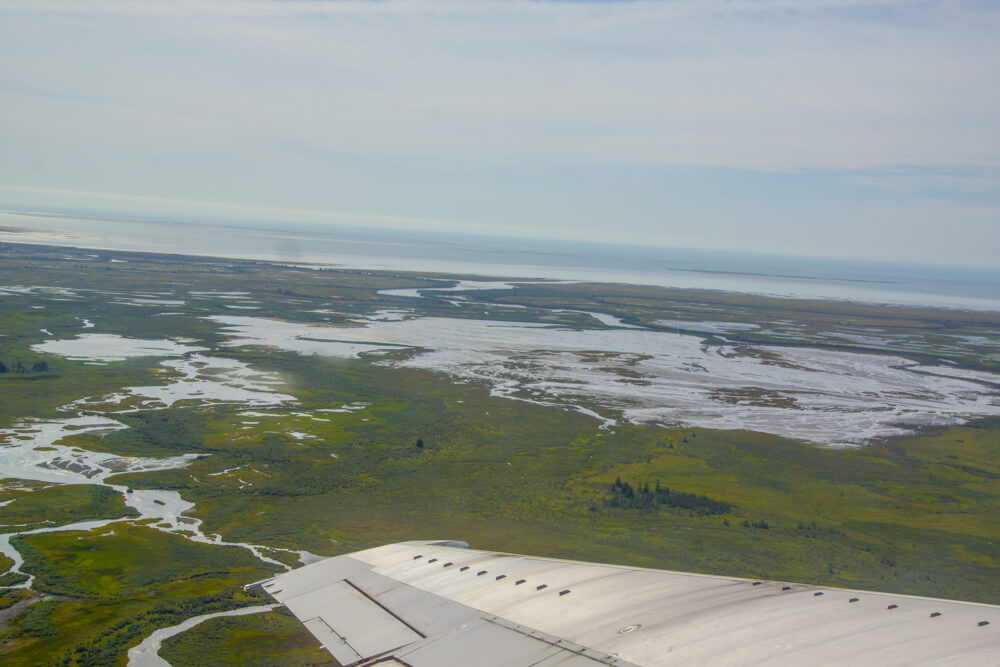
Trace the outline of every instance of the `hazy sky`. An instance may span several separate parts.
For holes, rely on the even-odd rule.
[[[1000,268],[1000,1],[684,0],[673,2],[182,2],[0,2],[0,208],[101,211],[173,219],[267,220],[638,242],[658,245],[976,264]]]

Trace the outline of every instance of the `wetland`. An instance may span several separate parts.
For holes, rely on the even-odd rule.
[[[407,539],[459,538],[484,549],[1000,603],[1000,390],[1000,312],[788,298],[636,285],[282,265],[262,261],[0,243],[0,425],[0,660],[6,664],[124,665],[145,637],[193,618],[270,604],[241,586],[320,557]],[[160,654],[175,665],[196,664],[199,656],[242,664],[240,646],[260,646],[259,664],[333,664],[280,608],[242,616],[213,617],[164,640]],[[727,511],[704,512],[689,503],[616,503],[615,480],[668,487],[679,498],[705,498]]]

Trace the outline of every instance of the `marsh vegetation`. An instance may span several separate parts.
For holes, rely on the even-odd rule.
[[[16,610],[0,631],[0,660],[6,664],[124,664],[126,651],[154,630],[196,615],[261,603],[241,586],[300,563],[299,550],[327,556],[399,540],[452,537],[481,548],[681,570],[819,583],[1000,603],[1000,420],[996,420],[1000,314],[783,300],[622,285],[534,284],[418,298],[381,291],[439,285],[428,276],[310,269],[241,261],[98,252],[88,261],[64,261],[62,249],[0,245],[0,359],[20,361],[27,372],[0,374],[0,522],[8,534],[92,519],[111,520],[91,530],[46,532],[9,538],[25,562],[1,561],[0,572],[33,574],[30,592],[5,579],[0,606]],[[758,373],[783,373],[817,355],[872,361],[889,355],[923,369],[925,386],[964,387],[964,406],[939,424],[911,420],[896,436],[863,437],[864,446],[835,449],[758,430],[698,427],[683,417],[629,420],[652,357],[579,345],[571,359],[556,349],[527,349],[503,359],[490,377],[426,363],[434,355],[371,325],[413,328],[434,318],[472,322],[460,332],[514,324],[518,333],[555,324],[570,336],[623,331],[693,337],[694,347],[737,354]],[[298,664],[324,664],[311,636],[278,612],[206,622],[165,642],[162,654],[181,666],[205,656],[241,664],[249,644]],[[609,369],[622,402],[615,411],[602,396],[565,383],[563,395],[531,393],[523,373],[546,366],[568,381],[579,365]],[[760,378],[736,388],[717,387],[719,411],[733,406],[793,413],[796,404]],[[233,305],[287,329],[300,350],[273,344],[234,344]],[[115,338],[117,355],[76,343],[84,334]],[[267,563],[246,548],[193,541],[199,534],[257,546]],[[877,398],[903,406],[913,399],[900,390]],[[324,353],[331,341],[352,346],[350,354]],[[706,374],[704,354],[685,372]],[[166,516],[180,502],[194,504],[178,516]],[[847,386],[856,363],[840,367]],[[95,467],[90,477],[73,460]],[[617,317],[602,323],[588,312]],[[848,410],[830,419],[857,418]]]

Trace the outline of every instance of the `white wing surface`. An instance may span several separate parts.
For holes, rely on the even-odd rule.
[[[614,566],[473,550],[458,542],[402,542],[323,560],[263,582],[263,588],[301,621],[342,665],[408,665],[412,667],[482,665],[594,667],[598,665],[742,665],[765,664],[813,665],[878,664],[1000,665],[1000,606],[806,585]]]

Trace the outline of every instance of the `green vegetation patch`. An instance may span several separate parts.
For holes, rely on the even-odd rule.
[[[205,665],[239,665],[245,667],[271,667],[275,665],[286,667],[335,667],[338,663],[320,646],[315,638],[288,611],[276,611],[268,613],[210,619],[181,634],[165,640],[158,655],[175,667],[201,667]]]
[[[38,591],[75,597],[99,599],[127,597],[162,584],[196,583],[204,578],[223,577],[252,582],[269,574],[249,551],[236,547],[221,547],[195,543],[184,538],[143,526],[133,526],[125,522],[118,522],[89,532],[70,531],[27,535],[13,540],[25,559],[22,570],[36,576],[34,587]]]
[[[8,501],[35,490],[43,488],[51,485],[48,483],[31,480],[27,480],[12,478],[4,478],[0,480],[0,502]]]
[[[56,634],[57,628],[52,624],[51,616],[58,603],[54,601],[40,601],[30,606],[27,612],[16,620],[12,625],[11,629],[6,632],[4,638],[17,639],[24,637],[38,638],[49,637]]]
[[[15,572],[8,572],[0,576],[0,587],[7,587],[16,586],[23,583],[29,579],[28,575]]]
[[[0,591],[0,610],[7,609],[20,602],[32,596],[30,591],[23,589],[10,589],[5,591]]]
[[[0,528],[17,526],[29,529],[35,524],[44,522],[46,526],[57,526],[90,519],[107,519],[137,516],[137,510],[125,505],[122,495],[113,489],[97,485],[80,484],[76,485],[56,485],[45,487],[20,495],[9,504],[3,507],[0,513]]]
[[[25,559],[24,570],[35,575],[34,590],[57,597],[31,605],[25,613],[12,620],[9,630],[0,634],[0,663],[14,665],[60,664],[73,665],[124,665],[126,649],[157,628],[174,625],[193,616],[263,603],[262,594],[242,592],[243,584],[270,576],[275,572],[243,549],[200,544],[147,527],[118,522],[91,532],[69,531],[24,536],[13,540]]]

